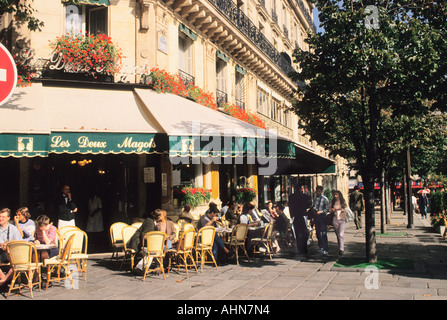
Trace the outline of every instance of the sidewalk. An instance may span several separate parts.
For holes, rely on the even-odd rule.
[[[394,300],[447,299],[447,242],[430,227],[430,220],[421,220],[419,215],[414,216],[414,229],[407,229],[407,217],[398,211],[392,214],[392,223],[386,227],[388,235],[380,235],[380,216],[376,215],[377,248],[379,259],[411,259],[414,267],[407,270],[383,270],[372,272],[362,269],[332,267],[337,259],[337,242],[333,229],[328,234],[330,246],[329,257],[318,256],[316,241],[309,247],[310,255],[306,260],[299,260],[294,252],[286,252],[278,254],[271,260],[266,257],[259,257],[250,262],[240,258],[240,266],[233,264],[222,266],[218,270],[210,265],[205,266],[203,273],[191,271],[188,279],[184,270],[172,270],[165,280],[156,274],[150,274],[143,283],[141,276],[136,276],[129,272],[119,270],[120,263],[110,263],[110,253],[91,255],[88,264],[88,273],[86,282],[76,276],[75,289],[66,289],[63,283],[57,284],[45,291],[34,290],[34,300],[201,300],[294,300],[298,299],[315,300]],[[349,223],[345,235],[345,257],[365,258],[365,237],[362,229],[356,230],[353,223]],[[25,287],[20,294],[11,295],[10,300],[30,300],[29,292]],[[6,294],[3,288],[0,299],[5,299]]]

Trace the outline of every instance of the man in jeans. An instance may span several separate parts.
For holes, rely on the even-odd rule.
[[[323,186],[316,186],[316,194],[313,200],[312,204],[315,211],[314,220],[316,232],[319,248],[319,252],[326,256],[328,255],[328,246],[327,227],[325,219],[326,216],[329,211],[329,201],[327,197],[323,195]]]

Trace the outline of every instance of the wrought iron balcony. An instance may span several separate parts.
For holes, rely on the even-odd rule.
[[[211,4],[237,28],[242,33],[259,49],[277,66],[289,77],[291,72],[295,72],[294,68],[290,64],[276,49],[248,17],[236,5],[232,0],[208,0]]]
[[[300,8],[307,21],[311,27],[314,33],[315,31],[316,33],[316,27],[313,22],[311,15],[303,1],[304,0],[297,0],[298,7]]]
[[[227,93],[224,92],[218,89],[216,91],[216,99],[217,107],[220,108],[221,108],[222,104],[228,102],[228,97]]]
[[[238,99],[236,99],[235,102],[235,104],[241,108],[243,110],[245,110],[245,101]]]
[[[193,85],[195,85],[195,77],[187,73],[186,72],[179,69],[178,72],[179,76],[183,82],[186,86],[190,84]]]

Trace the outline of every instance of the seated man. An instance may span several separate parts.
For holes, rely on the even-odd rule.
[[[11,212],[9,208],[5,208],[0,211],[0,263],[9,263],[8,257],[6,251],[6,247],[8,242],[16,240],[23,240],[17,227],[9,223],[10,217],[10,212]],[[11,267],[5,275],[0,269],[0,287],[2,286],[11,280],[13,273],[13,269],[12,271]]]
[[[219,209],[215,206],[210,206],[210,208],[205,214],[201,216],[200,220],[199,220],[197,228],[199,229],[206,226],[212,226],[216,227],[216,221],[220,220],[219,219],[218,216],[220,213]],[[222,262],[225,260],[223,259],[218,260],[218,255],[219,249],[224,251],[227,255],[229,251],[224,245],[224,243],[220,237],[216,234],[214,239],[213,252],[214,258],[218,261]]]
[[[155,228],[154,218],[151,212],[147,214],[143,223],[137,231],[136,231],[127,244],[128,248],[135,250],[136,252],[140,252],[142,248],[141,248],[144,236],[147,232],[153,231],[157,230]]]

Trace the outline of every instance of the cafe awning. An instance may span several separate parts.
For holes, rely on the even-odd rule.
[[[291,158],[295,157],[292,139],[280,136],[230,116],[224,113],[208,108],[188,99],[170,93],[158,93],[152,90],[144,89],[135,89],[135,91],[152,116],[151,120],[158,124],[169,137],[170,157],[246,157],[250,156],[259,157]]]
[[[48,153],[48,139],[50,132],[49,122],[46,113],[42,110],[41,99],[42,93],[40,85],[24,88],[16,88],[10,99],[4,104],[0,106],[0,157],[23,157],[46,156]]]
[[[310,148],[295,144],[295,155],[296,155],[294,159],[278,159],[277,164],[277,168],[273,175],[306,174],[311,174],[336,173],[336,165],[333,160],[320,155]]]
[[[116,90],[42,86],[36,83],[30,87],[18,89],[7,103],[1,106],[0,123],[1,127],[0,144],[0,155],[4,157],[45,156],[51,153],[113,154],[124,153],[165,153],[168,149],[166,135],[160,133],[160,129],[149,120],[146,108],[141,104],[132,90]]]

